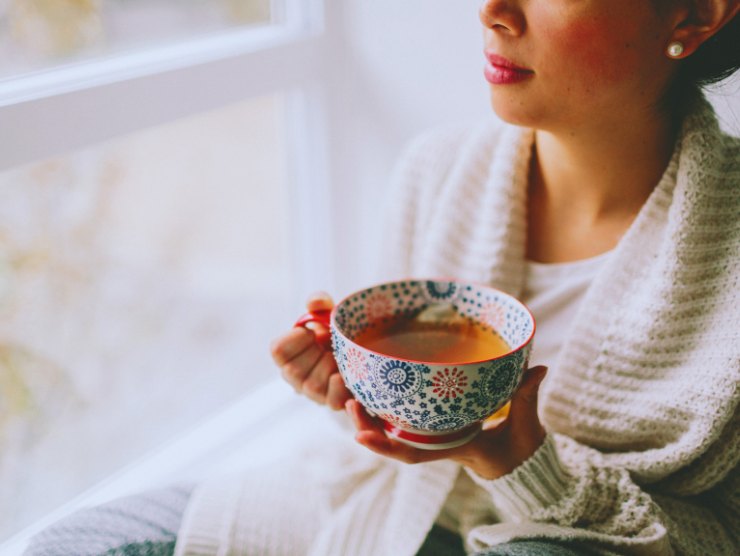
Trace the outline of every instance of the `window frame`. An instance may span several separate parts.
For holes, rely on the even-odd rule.
[[[332,190],[328,149],[329,120],[333,117],[327,99],[327,81],[331,73],[331,46],[336,28],[326,16],[326,0],[283,0],[280,4],[280,21],[271,25],[230,30],[167,45],[106,56],[0,80],[0,126],[4,139],[0,153],[0,172],[114,139],[120,136],[271,93],[281,93],[285,99],[285,131],[293,229],[291,233],[295,303],[316,287],[333,288],[333,249],[317,249],[331,231]],[[203,83],[213,84],[204,95]],[[310,215],[304,208],[313,206]]]
[[[272,91],[298,88],[320,73],[322,41],[325,31],[322,0],[285,0],[284,22],[265,26],[227,30],[209,36],[72,63],[0,80],[0,119],[6,140],[0,152],[0,171],[104,141],[114,137],[202,112]],[[217,84],[206,95],[202,94],[202,83]],[[49,128],[49,121],[54,121],[57,127]],[[173,91],[178,94],[173,103]]]
[[[284,135],[286,140],[288,185],[290,198],[292,275],[291,302],[298,306],[307,293],[320,286],[331,291],[334,284],[334,247],[326,239],[332,232],[332,190],[329,149],[332,113],[327,84],[331,74],[331,29],[325,16],[325,0],[283,0],[280,21],[270,26],[227,30],[210,36],[68,64],[0,80],[0,127],[3,139],[0,154],[0,171],[10,170],[31,163],[99,144],[117,137],[275,92],[284,98]],[[172,470],[161,466],[171,447],[135,462],[122,462],[123,468],[103,482],[0,543],[0,553],[22,549],[30,536],[54,520],[88,503],[99,503],[107,497],[125,494],[128,486],[157,477],[168,477]],[[207,448],[197,439],[223,430],[223,424],[238,413],[241,425],[231,432],[242,437],[250,426],[263,426],[269,409],[252,410],[255,399],[262,399],[266,391],[277,392],[277,411],[289,400],[279,385],[266,386],[214,416],[203,427],[184,431],[182,439],[173,439],[179,451],[191,451],[185,462],[206,457]],[[212,84],[204,93],[203,82]],[[226,444],[223,431],[217,437]],[[182,461],[174,467],[183,469]]]

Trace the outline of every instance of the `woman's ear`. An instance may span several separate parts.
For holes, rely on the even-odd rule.
[[[705,42],[714,35],[727,23],[740,12],[740,0],[688,0],[680,11],[676,13],[677,22],[670,39],[670,45],[677,43],[682,46],[678,55],[668,54],[676,58],[683,58],[691,55]]]

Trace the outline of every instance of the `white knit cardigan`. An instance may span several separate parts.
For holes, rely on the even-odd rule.
[[[740,452],[737,406],[740,380],[740,140],[721,134],[709,104],[701,100],[686,120],[673,157],[662,179],[590,288],[542,388],[539,413],[549,433],[542,447],[511,474],[490,482],[471,474],[490,502],[490,512],[462,513],[463,533],[472,551],[516,538],[543,537],[576,540],[605,553],[660,555],[666,554],[733,555],[740,553],[740,479],[736,469]],[[414,556],[435,520],[461,468],[449,461],[411,466],[379,458],[353,443],[349,431],[337,429],[336,434],[318,439],[314,450],[264,472],[216,478],[200,486],[189,506],[177,545],[177,555],[226,554],[341,556]],[[527,175],[533,132],[494,123],[476,129],[430,133],[413,142],[395,176],[387,261],[391,263],[388,276],[450,276],[491,284],[519,296],[524,286]]]

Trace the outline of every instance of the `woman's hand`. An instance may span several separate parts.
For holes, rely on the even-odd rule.
[[[331,351],[329,329],[318,323],[311,323],[312,329],[298,326],[272,342],[271,353],[274,361],[280,367],[283,378],[298,392],[321,404],[325,404],[336,410],[342,409],[352,396],[345,386],[337,367]],[[334,303],[328,294],[318,293],[310,297],[307,303],[307,311],[331,310]]]
[[[356,439],[358,443],[379,454],[408,463],[419,463],[442,459],[451,459],[471,469],[482,478],[495,479],[509,473],[531,456],[543,443],[546,433],[538,418],[537,405],[539,387],[547,371],[547,367],[539,366],[527,370],[521,384],[513,396],[508,417],[502,422],[491,427],[486,427],[471,441],[460,447],[442,450],[422,450],[402,443],[385,435],[382,422],[369,416],[360,403],[353,399],[346,401],[346,408],[357,429]]]

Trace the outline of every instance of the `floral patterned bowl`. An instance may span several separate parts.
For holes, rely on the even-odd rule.
[[[353,293],[336,305],[331,314],[313,320],[329,320],[334,354],[341,374],[348,388],[369,412],[385,421],[386,433],[405,443],[424,449],[443,449],[461,445],[469,441],[480,431],[483,421],[507,403],[516,388],[527,365],[535,330],[534,318],[526,307],[512,296],[490,287],[447,280],[409,280],[382,284]],[[384,320],[415,315],[435,304],[443,304],[501,337],[511,349],[508,353],[489,360],[471,362],[441,363],[403,359],[376,352],[354,342],[354,338],[367,327]]]

